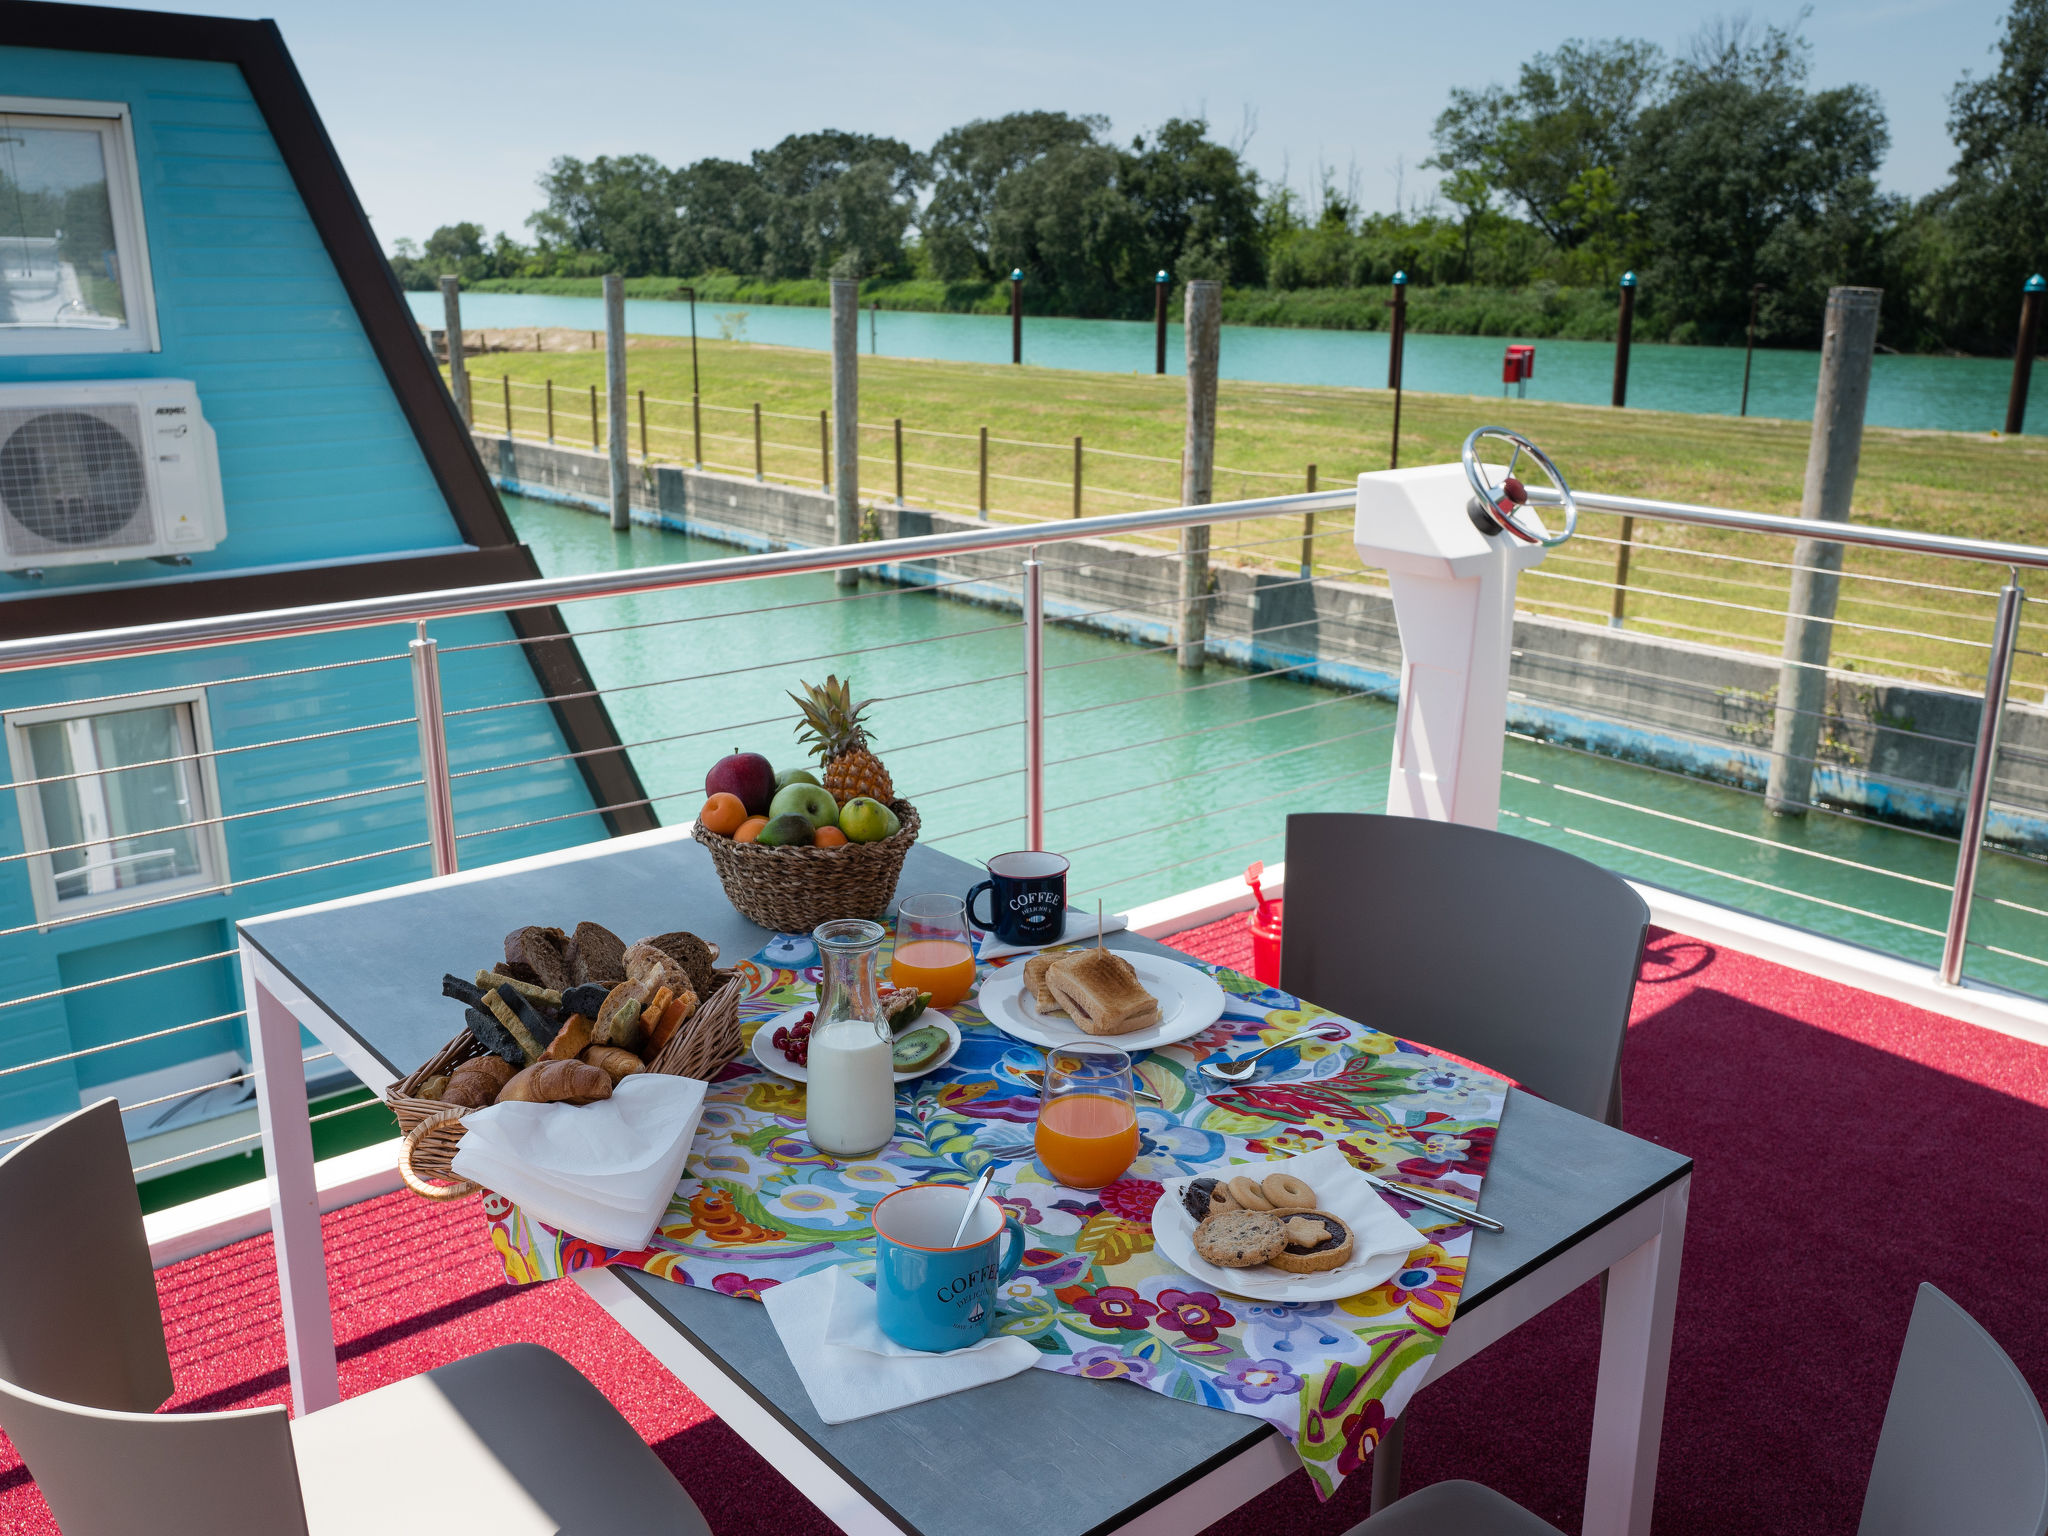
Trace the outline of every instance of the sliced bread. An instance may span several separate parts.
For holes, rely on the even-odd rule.
[[[662,934],[642,940],[641,944],[661,951],[677,962],[686,974],[691,987],[701,999],[709,997],[716,986],[714,971],[715,953],[707,942],[687,930]]]
[[[624,959],[626,945],[618,936],[601,925],[587,921],[578,923],[567,949],[567,959],[572,985],[593,984],[613,986],[626,979],[627,969]]]
[[[533,926],[514,930],[505,939],[505,958],[508,964],[530,971],[540,986],[558,992],[570,985],[569,966],[565,951],[566,935],[558,928]]]

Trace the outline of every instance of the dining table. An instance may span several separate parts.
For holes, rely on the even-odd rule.
[[[1038,1536],[1161,1535],[1199,1531],[1301,1468],[1294,1446],[1264,1421],[1149,1392],[1041,1370],[843,1424],[821,1421],[763,1305],[626,1267],[579,1269],[573,1281],[844,1532],[945,1536],[1018,1528]],[[302,1056],[306,1034],[379,1093],[448,1044],[452,1014],[439,992],[442,974],[498,953],[507,932],[531,924],[594,921],[627,935],[687,928],[718,945],[727,965],[752,955],[777,936],[740,915],[725,898],[708,855],[683,826],[626,836],[249,919],[238,924],[293,1406],[302,1415],[340,1400]],[[1510,1087],[1483,1183],[1482,1210],[1505,1230],[1474,1232],[1464,1288],[1421,1390],[1595,1278],[1605,1276],[1596,1391],[1589,1425],[1545,1424],[1550,1433],[1591,1436],[1582,1529],[1586,1536],[1647,1536],[1654,1496],[1691,1159]],[[925,843],[910,848],[898,890],[965,892],[984,872]],[[1178,953],[1139,932],[1109,936],[1110,948],[1169,956]]]

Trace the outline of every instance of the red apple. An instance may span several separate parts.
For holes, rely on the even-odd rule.
[[[766,814],[776,792],[775,771],[767,758],[757,753],[736,751],[715,763],[706,776],[705,791],[707,796],[721,792],[733,794],[741,800],[750,816]]]

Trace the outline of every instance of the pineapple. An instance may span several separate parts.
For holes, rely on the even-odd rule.
[[[852,702],[850,679],[843,682],[831,675],[823,685],[802,684],[803,695],[791,694],[803,717],[796,733],[821,762],[823,787],[843,806],[849,800],[866,795],[888,806],[895,797],[891,775],[878,757],[869,748],[866,726],[860,716],[873,701]]]

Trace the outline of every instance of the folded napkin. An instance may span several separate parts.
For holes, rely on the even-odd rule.
[[[997,1381],[1031,1368],[1039,1352],[1022,1338],[993,1335],[972,1346],[940,1355],[912,1350],[887,1339],[878,1325],[874,1292],[835,1265],[761,1292],[763,1303],[822,1421],[838,1424]]]
[[[983,931],[979,935],[978,959],[985,961],[1023,953],[1032,953],[1055,944],[1071,943],[1077,940],[1094,937],[1098,932],[1097,917],[1092,913],[1084,913],[1079,909],[1069,908],[1064,912],[1064,934],[1039,945],[1012,945],[1000,942],[993,933]],[[1098,930],[1104,934],[1124,930],[1128,925],[1127,916],[1118,912],[1104,915]]]
[[[467,1115],[452,1166],[455,1173],[514,1202],[541,1223],[608,1247],[630,1250],[646,1247],[679,1182],[701,1115],[707,1084],[696,1079],[643,1072],[620,1080],[609,1099],[580,1106],[518,1102],[500,1103]]]

